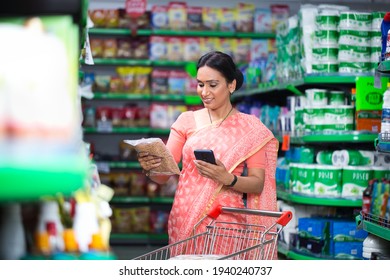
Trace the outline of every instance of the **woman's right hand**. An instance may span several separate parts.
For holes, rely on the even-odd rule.
[[[147,173],[151,170],[160,166],[162,159],[159,157],[152,155],[151,155],[147,152],[139,152],[137,156],[138,158],[138,160],[143,170],[147,172]]]

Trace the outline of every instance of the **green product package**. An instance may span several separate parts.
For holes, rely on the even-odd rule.
[[[338,197],[340,194],[342,171],[341,167],[329,165],[317,165],[316,175],[315,176],[314,191],[314,195],[319,196],[327,196]]]
[[[309,194],[313,193],[313,189],[315,180],[316,166],[315,164],[297,164],[296,176],[297,176],[296,180],[296,184],[293,189],[294,192]]]
[[[369,166],[343,166],[342,187],[341,197],[348,197],[361,198],[365,189],[368,185],[369,181],[373,178],[373,169]]]
[[[369,77],[361,76],[362,77],[357,77],[356,82],[356,111],[363,110],[381,110],[383,105],[383,95],[387,87],[387,78],[382,76],[381,81],[381,88],[377,89],[374,85],[374,76]]]

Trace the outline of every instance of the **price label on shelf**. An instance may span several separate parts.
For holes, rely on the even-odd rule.
[[[110,167],[108,162],[97,162],[96,164],[98,172],[101,173],[109,173],[110,171]]]
[[[98,121],[97,124],[97,131],[100,132],[112,132],[112,130],[113,130],[111,121]]]

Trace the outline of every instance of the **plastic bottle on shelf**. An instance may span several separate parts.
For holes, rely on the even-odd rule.
[[[381,39],[382,43],[381,50],[381,61],[388,60],[390,60],[390,16],[390,12],[387,12],[384,16],[384,17],[381,24]]]
[[[368,235],[363,242],[363,258],[366,259],[371,259],[371,254],[375,252],[380,253],[386,255],[390,255],[390,241],[388,241],[380,237],[370,233]]]
[[[390,81],[387,85],[387,90],[384,92],[383,97],[382,115],[381,122],[381,133],[390,133]]]
[[[374,179],[370,180],[368,185],[366,189],[363,191],[362,198],[362,211],[365,215],[366,214],[370,213],[371,207],[372,196],[373,188],[376,181],[377,183],[377,179]]]
[[[63,227],[60,216],[58,203],[55,201],[50,200],[42,202],[40,209],[40,215],[38,219],[37,233],[42,233],[46,232],[50,234],[48,231],[47,224],[50,223],[54,223],[57,237],[61,237],[63,232]],[[64,251],[64,246],[62,238],[57,238],[57,243],[56,245],[59,251]],[[52,230],[53,225],[48,227]]]
[[[24,256],[26,252],[26,248],[25,233],[22,218],[22,214],[21,205],[17,203],[12,203],[0,207],[0,259],[7,260],[15,260],[20,259]]]

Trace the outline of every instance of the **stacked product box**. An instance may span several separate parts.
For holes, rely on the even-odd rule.
[[[355,222],[341,219],[316,217],[306,217],[298,219],[298,242],[297,247],[300,251],[312,254],[330,256],[337,259],[362,259],[363,240],[367,237],[367,232],[356,228]]]

